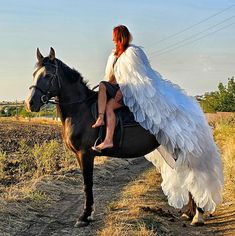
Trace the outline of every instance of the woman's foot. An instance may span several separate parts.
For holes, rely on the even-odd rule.
[[[100,113],[99,116],[96,121],[95,124],[92,125],[92,128],[96,128],[101,126],[104,125],[104,114],[102,113]]]
[[[97,146],[93,146],[92,148],[93,150],[98,152],[101,153],[102,151],[103,150],[108,148],[112,148],[113,147],[113,143],[109,142],[111,143],[107,142],[103,142],[101,143]]]

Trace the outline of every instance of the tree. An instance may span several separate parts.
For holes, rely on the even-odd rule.
[[[211,92],[209,93],[205,93],[203,97],[200,101],[200,103],[204,112],[235,112],[235,82],[234,77],[230,77],[232,78],[228,78],[228,84],[226,85],[219,83],[218,87],[218,91]]]

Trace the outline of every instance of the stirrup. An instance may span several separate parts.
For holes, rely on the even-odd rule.
[[[99,153],[103,152],[102,151],[102,149],[97,148],[97,142],[100,140],[102,143],[102,139],[99,137],[98,137],[95,142],[94,144],[95,145],[91,147],[91,149]]]

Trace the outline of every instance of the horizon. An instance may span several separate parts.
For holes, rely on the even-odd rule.
[[[164,78],[177,84],[189,94],[194,96],[217,90],[218,82],[227,83],[228,78],[234,77],[235,59],[234,61],[235,49],[234,45],[235,37],[235,0],[218,1],[205,0],[194,1],[185,0],[179,1],[167,0],[163,2],[132,0],[128,1],[120,0],[118,4],[114,1],[98,1],[90,0],[86,2],[73,0],[69,1],[59,0],[54,4],[55,0],[48,2],[44,0],[39,2],[10,0],[1,4],[0,15],[1,40],[0,49],[1,53],[0,64],[0,101],[23,101],[27,95],[28,88],[32,82],[32,75],[36,61],[36,48],[39,47],[43,55],[47,55],[51,46],[56,50],[56,56],[72,68],[76,68],[89,83],[91,87],[99,83],[103,79],[106,62],[113,47],[112,36],[112,28],[119,24],[125,24],[133,35],[133,44],[141,45],[149,58],[153,68],[162,74]]]

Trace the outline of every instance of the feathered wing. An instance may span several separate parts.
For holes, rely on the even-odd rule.
[[[175,207],[180,208],[188,202],[188,192],[190,191],[197,205],[210,212],[214,211],[216,204],[222,201],[223,177],[221,160],[216,146],[214,142],[211,130],[198,103],[193,97],[187,96],[183,90],[178,86],[162,78],[160,74],[152,69],[148,60],[143,50],[139,47],[132,45],[120,56],[115,65],[113,71],[110,67],[114,59],[114,54],[110,55],[106,71],[114,73],[123,95],[124,102],[134,114],[135,119],[143,127],[156,136],[157,140],[176,161],[174,169],[170,167],[165,162],[161,162],[160,167],[163,179],[162,186],[164,192],[168,197],[169,203]]]
[[[114,51],[112,51],[112,52],[109,56],[107,62],[105,70],[105,74],[104,79],[105,81],[109,81],[109,80],[113,74],[114,73],[114,69],[113,66],[115,58]]]

